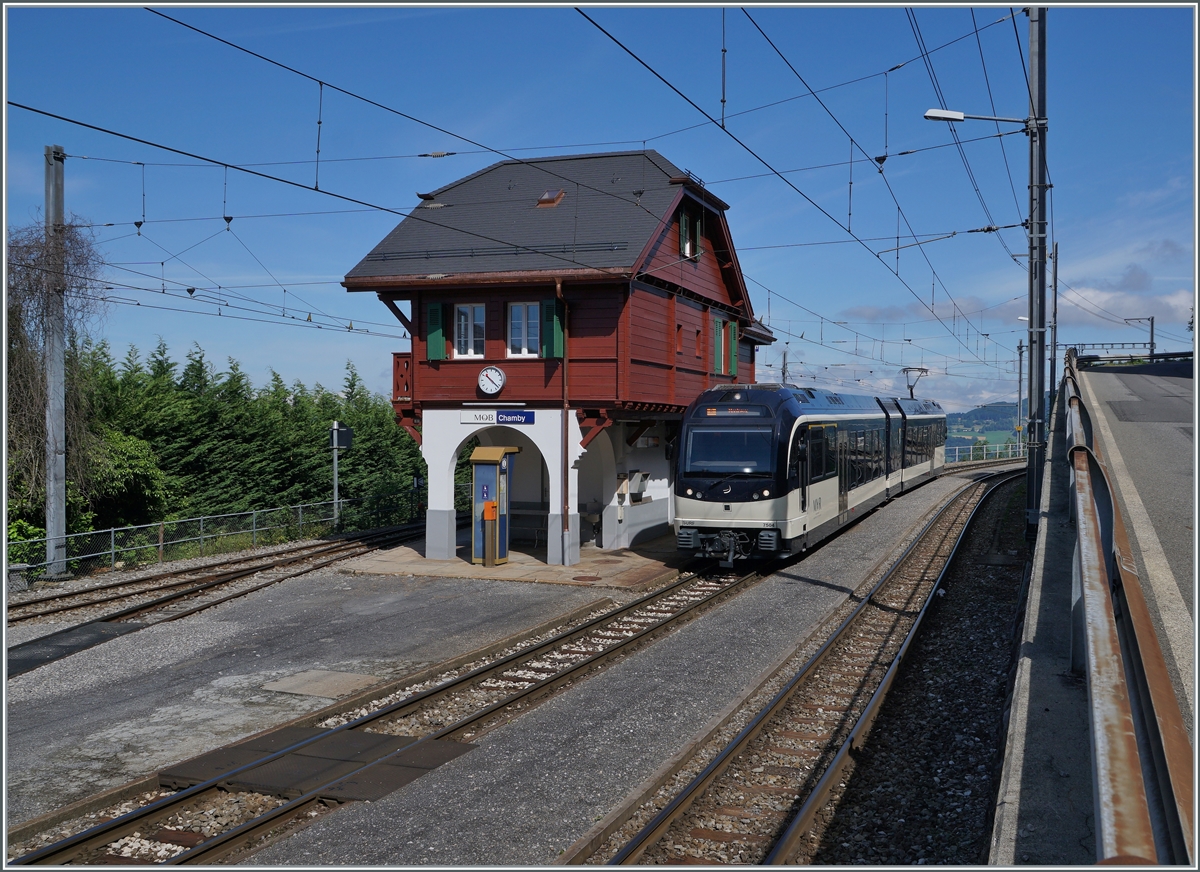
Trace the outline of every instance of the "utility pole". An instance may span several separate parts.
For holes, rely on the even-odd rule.
[[[1058,345],[1057,340],[1058,264],[1058,243],[1055,241],[1051,255],[1053,264],[1052,281],[1052,307],[1050,327],[1051,337],[1049,350],[1050,354],[1050,377],[1049,382],[1052,393],[1057,397],[1056,362]]]
[[[334,527],[338,524],[340,513],[340,504],[338,484],[338,456],[340,450],[349,450],[352,446],[353,432],[351,428],[335,420],[330,431],[330,444],[333,454],[333,513]]]
[[[1020,452],[1024,428],[1021,424],[1022,398],[1022,383],[1023,361],[1024,345],[1023,340],[1019,340],[1018,345],[1018,395],[1017,406],[1018,438],[1018,455]]]
[[[1026,131],[1029,137],[1030,155],[1029,221],[1027,230],[1029,242],[1029,350],[1030,362],[1028,382],[1027,478],[1026,537],[1035,539],[1040,515],[1041,488],[1046,452],[1045,425],[1046,293],[1047,228],[1045,203],[1046,181],[1046,132],[1047,128],[1046,101],[1046,7],[1029,7],[1030,69],[1030,108]]]
[[[47,576],[52,579],[64,577],[66,573],[65,445],[65,268],[64,169],[65,153],[60,145],[51,145],[44,148],[45,220],[47,264],[45,279],[47,283],[46,408],[46,480],[45,507]]]

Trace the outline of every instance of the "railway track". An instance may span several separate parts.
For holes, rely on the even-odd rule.
[[[10,860],[15,864],[87,864],[120,862],[211,863],[258,844],[275,833],[346,801],[376,798],[412,779],[414,768],[428,770],[475,747],[470,742],[580,680],[760,579],[759,573],[715,577],[691,573],[654,592],[458,676],[401,689],[370,704],[330,717],[311,730],[294,728],[224,749],[159,773],[159,782],[170,795],[148,794],[149,803],[62,840]],[[335,776],[275,781],[273,787],[253,790],[281,769],[294,769],[299,758],[336,760]],[[227,825],[213,828],[208,810],[235,802],[242,811],[224,815]],[[220,759],[235,759],[239,762],[200,780],[198,774],[212,769]]]
[[[340,541],[287,547],[270,553],[230,559],[200,567],[155,573],[137,578],[10,601],[6,608],[8,628],[53,625],[55,629],[7,649],[8,676],[12,677],[125,633],[184,617],[291,578],[370,551],[420,536],[425,528],[419,523]]]
[[[73,615],[100,616],[101,620],[138,615],[144,610],[160,610],[168,604],[195,597],[220,585],[235,582],[254,574],[328,556],[352,556],[422,529],[420,525],[410,525],[384,534],[335,542],[310,543],[246,557],[238,557],[192,568],[154,573],[136,578],[29,597],[9,602],[6,617],[9,628],[27,622],[58,622]]]
[[[593,856],[585,862],[673,864],[688,863],[785,863],[792,860],[815,815],[838,780],[851,751],[862,744],[931,597],[984,496],[1014,475],[998,475],[965,489],[930,521],[925,530],[809,660],[681,792],[660,800],[661,810],[624,845],[609,843],[609,856]]]
[[[206,863],[239,859],[286,831],[349,801],[379,797],[412,779],[413,762],[423,760],[424,772],[471,749],[474,740],[589,675],[760,579],[758,572],[737,577],[690,574],[629,604],[591,616],[584,622],[459,675],[450,674],[382,696],[365,705],[327,717],[313,728],[292,728],[237,744],[158,773],[159,788],[144,795],[140,802],[95,813],[72,823],[73,834],[49,844],[36,834],[9,848],[10,862],[17,864],[89,864],[123,862]],[[270,772],[292,768],[299,758],[314,757],[336,761],[321,774],[264,785]],[[410,772],[396,780],[397,769]]]

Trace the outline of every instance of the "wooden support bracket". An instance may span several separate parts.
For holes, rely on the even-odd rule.
[[[387,306],[392,313],[402,324],[409,333],[410,338],[415,338],[415,333],[412,324],[408,317],[397,307],[394,301],[378,293],[378,298]]]

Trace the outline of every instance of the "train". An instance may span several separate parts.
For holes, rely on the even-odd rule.
[[[719,560],[727,568],[737,560],[785,557],[803,551],[884,502],[938,475],[945,465],[946,413],[935,400],[904,397],[876,397],[777,383],[757,383],[746,385],[725,385],[706,390],[686,408],[675,447],[674,526],[678,551]]]

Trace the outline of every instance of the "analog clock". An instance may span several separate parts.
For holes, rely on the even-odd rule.
[[[490,365],[482,369],[478,378],[478,386],[483,393],[490,395],[498,394],[504,386],[506,379],[505,373],[499,367]]]

